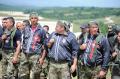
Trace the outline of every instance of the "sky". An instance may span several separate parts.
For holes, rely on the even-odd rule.
[[[24,5],[31,6],[46,7],[57,7],[55,6],[60,7],[68,7],[73,6],[71,7],[76,6],[91,7],[115,7],[120,8],[120,0],[0,0],[0,5],[2,3],[3,4],[14,5],[18,5],[22,6],[20,5],[26,6]]]

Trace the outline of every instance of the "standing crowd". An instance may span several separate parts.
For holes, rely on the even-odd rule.
[[[70,31],[71,24],[69,22],[60,20],[56,23],[55,31],[50,34],[49,31],[49,27],[50,26],[46,25],[42,27],[38,22],[39,20],[38,15],[36,12],[32,12],[31,14],[30,12],[29,20],[25,20],[22,22],[17,22],[15,26],[15,19],[12,17],[6,17],[2,19],[2,24],[0,27],[0,59],[1,57],[0,64],[0,79],[53,79],[72,79],[72,76],[77,76],[77,79],[107,79],[106,75],[109,69],[111,74],[111,79],[120,79],[120,28],[119,26],[109,25],[108,28],[108,33],[105,35],[102,34],[100,30],[100,26],[98,22],[94,21],[91,21],[88,23],[80,25],[81,33],[77,39],[73,32]]]

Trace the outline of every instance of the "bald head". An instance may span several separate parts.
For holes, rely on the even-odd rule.
[[[23,28],[23,24],[21,22],[17,22],[16,24],[16,28],[20,30],[24,29]]]

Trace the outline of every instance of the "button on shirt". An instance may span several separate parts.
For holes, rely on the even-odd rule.
[[[73,57],[77,57],[78,48],[79,48],[77,41],[74,34],[70,32],[67,33],[67,35],[58,34],[54,32],[54,33],[51,34],[49,38],[50,40],[51,38],[55,39],[55,41],[50,50],[48,55],[50,55],[48,56],[56,61],[67,60],[68,61],[72,59]]]

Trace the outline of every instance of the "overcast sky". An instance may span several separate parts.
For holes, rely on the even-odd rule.
[[[90,7],[88,6],[93,7],[117,7],[118,8],[119,7],[120,9],[120,0],[0,0],[0,3],[4,4],[15,5],[27,5],[32,6],[47,7],[52,7],[56,6],[60,7],[60,6],[64,7],[75,6],[85,6],[86,8],[86,6]]]

